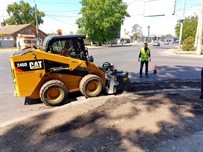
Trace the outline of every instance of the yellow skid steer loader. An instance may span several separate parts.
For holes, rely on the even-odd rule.
[[[88,97],[92,97],[99,96],[103,90],[110,94],[114,94],[120,90],[125,90],[129,87],[130,81],[128,77],[128,72],[118,71],[114,69],[112,64],[108,62],[104,62],[103,66],[96,66],[93,62],[93,57],[88,55],[88,51],[84,44],[85,35],[55,35],[46,37],[41,48],[35,47],[35,49],[29,49],[13,53],[10,57],[10,61],[13,78],[13,82],[15,86],[15,91],[14,95],[20,97],[25,97],[33,99],[37,99],[40,98],[44,104],[52,106],[60,105],[67,97],[68,93],[80,91],[84,96]]]

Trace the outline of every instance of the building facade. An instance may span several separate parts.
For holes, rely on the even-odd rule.
[[[17,25],[19,24],[13,25],[6,25],[5,23],[1,23],[0,32],[0,47],[16,47],[17,45],[17,40],[18,38],[23,36],[26,37],[26,35],[31,37],[35,39],[36,39],[36,27],[30,24],[23,24]],[[38,30],[39,32],[39,38],[43,43],[43,41],[47,35],[47,34],[40,30]]]

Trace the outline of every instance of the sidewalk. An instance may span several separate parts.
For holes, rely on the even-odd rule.
[[[0,48],[0,53],[2,50],[2,52],[6,51],[4,52],[9,52],[12,51],[10,52],[16,51],[20,51],[16,48]]]
[[[194,51],[178,51],[175,49],[167,49],[169,50],[165,50],[163,54],[169,56],[176,56],[187,57],[198,58],[202,58],[203,56],[203,55],[196,55],[196,52]]]

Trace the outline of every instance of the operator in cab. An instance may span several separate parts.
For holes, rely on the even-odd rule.
[[[67,57],[71,55],[70,47],[68,43],[66,41],[65,44],[60,53],[60,55],[64,56],[68,56]]]

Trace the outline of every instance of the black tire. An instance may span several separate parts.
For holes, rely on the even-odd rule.
[[[95,97],[100,95],[103,90],[103,86],[101,78],[96,75],[90,74],[88,75],[85,76],[85,78],[84,76],[80,82],[80,90],[82,94],[86,97]]]
[[[43,84],[40,90],[40,97],[43,103],[48,106],[55,106],[59,105],[63,103],[67,97],[68,93],[67,94],[67,90],[64,84],[64,83],[59,80],[50,80]]]

